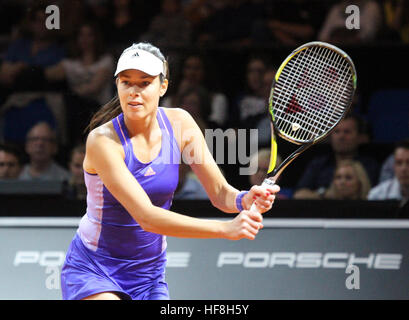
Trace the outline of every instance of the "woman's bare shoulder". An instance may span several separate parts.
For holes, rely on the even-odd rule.
[[[180,128],[183,130],[188,129],[195,128],[197,125],[190,113],[185,110],[181,108],[163,108],[164,111],[170,122],[174,128]]]
[[[88,135],[86,143],[86,153],[83,166],[86,171],[90,173],[96,173],[93,163],[95,159],[99,159],[115,152],[119,152],[124,159],[124,152],[120,140],[113,126],[111,121],[107,123],[93,129]]]
[[[113,126],[112,122],[108,122],[106,123],[101,125],[97,127],[90,131],[87,138],[87,145],[91,145],[95,143],[100,140],[110,141],[121,144],[118,136]]]
[[[191,118],[190,114],[185,110],[181,108],[176,107],[174,108],[162,107],[166,115],[169,119],[171,122],[181,120],[186,120],[190,118]]]

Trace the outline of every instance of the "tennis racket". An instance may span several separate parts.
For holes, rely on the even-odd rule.
[[[270,93],[268,109],[271,122],[271,149],[270,162],[267,175],[262,185],[273,185],[287,166],[303,152],[313,145],[326,137],[342,119],[349,109],[355,92],[357,80],[355,67],[350,57],[342,50],[330,44],[316,41],[304,44],[296,49],[286,58],[277,71],[272,86]],[[276,167],[277,151],[277,135],[290,142],[300,146]],[[257,211],[254,202],[250,210]]]

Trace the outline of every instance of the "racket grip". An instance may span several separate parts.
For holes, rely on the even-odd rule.
[[[250,209],[250,211],[255,212],[259,212],[255,204],[256,203],[253,203]]]
[[[269,179],[265,179],[261,185],[261,186],[265,187],[270,186],[275,184],[275,180],[272,180],[271,178]],[[254,201],[250,209],[250,211],[257,212],[259,212],[255,203]]]

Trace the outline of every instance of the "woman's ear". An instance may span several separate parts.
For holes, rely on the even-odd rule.
[[[160,88],[160,97],[163,97],[165,94],[167,90],[168,86],[168,81],[167,79],[163,79],[165,80],[161,83]]]

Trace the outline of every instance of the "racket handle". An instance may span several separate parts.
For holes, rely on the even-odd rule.
[[[272,179],[272,178],[269,178],[265,179],[261,185],[261,186],[266,187],[271,186],[275,184],[275,180]],[[257,209],[257,207],[254,201],[250,209],[250,211],[256,212],[260,212]]]
[[[256,203],[253,203],[250,209],[250,211],[255,212],[259,212],[255,204]]]

